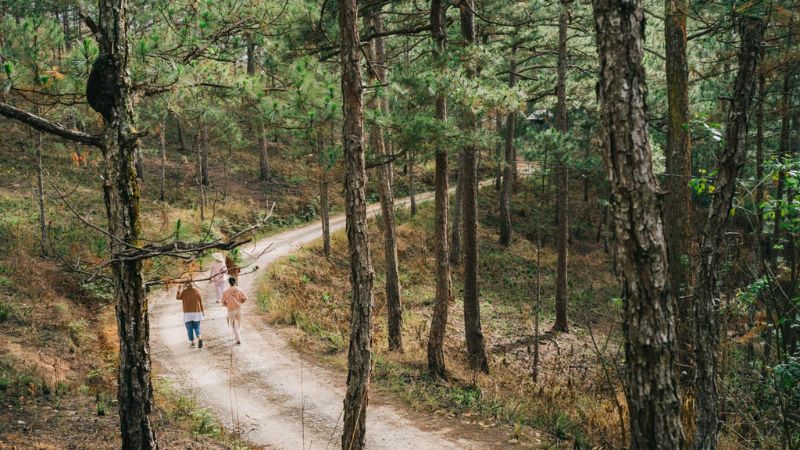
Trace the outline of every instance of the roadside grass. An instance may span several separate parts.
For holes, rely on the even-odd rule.
[[[194,443],[204,445],[212,445],[216,448],[224,448],[232,450],[240,450],[249,449],[250,445],[235,432],[227,430],[210,411],[198,405],[195,399],[179,393],[170,382],[164,379],[154,379],[154,394],[161,413],[174,422],[180,428],[191,434]]]

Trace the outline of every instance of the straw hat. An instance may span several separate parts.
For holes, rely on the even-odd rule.
[[[225,261],[224,257],[222,253],[217,252],[217,253],[212,254],[212,258],[217,261],[220,262],[224,263]]]

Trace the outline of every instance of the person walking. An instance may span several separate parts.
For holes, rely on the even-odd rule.
[[[211,255],[215,261],[210,270],[210,284],[214,284],[216,295],[216,302],[220,303],[226,287],[225,276],[227,272],[227,268],[225,263],[225,259],[222,253],[215,253]]]
[[[230,287],[224,292],[221,303],[228,308],[228,324],[231,326],[235,340],[235,345],[240,345],[241,343],[240,333],[241,319],[242,321],[241,308],[242,304],[247,301],[247,296],[236,286],[237,280],[233,276],[228,279]]]
[[[201,293],[194,285],[192,280],[181,285],[178,289],[176,299],[182,302],[183,315],[184,323],[186,327],[191,348],[195,348],[195,336],[198,341],[197,345],[198,349],[203,347],[203,341],[201,337],[200,323],[204,316],[204,310]]]

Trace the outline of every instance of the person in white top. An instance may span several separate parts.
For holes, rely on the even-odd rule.
[[[211,255],[215,261],[210,270],[210,283],[214,285],[216,293],[216,302],[219,303],[222,299],[223,294],[226,288],[226,280],[227,268],[225,263],[225,259],[222,253],[215,253]]]

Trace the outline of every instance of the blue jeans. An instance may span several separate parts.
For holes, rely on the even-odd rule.
[[[189,340],[193,342],[195,336],[200,338],[200,321],[186,321],[185,324],[187,331]]]

